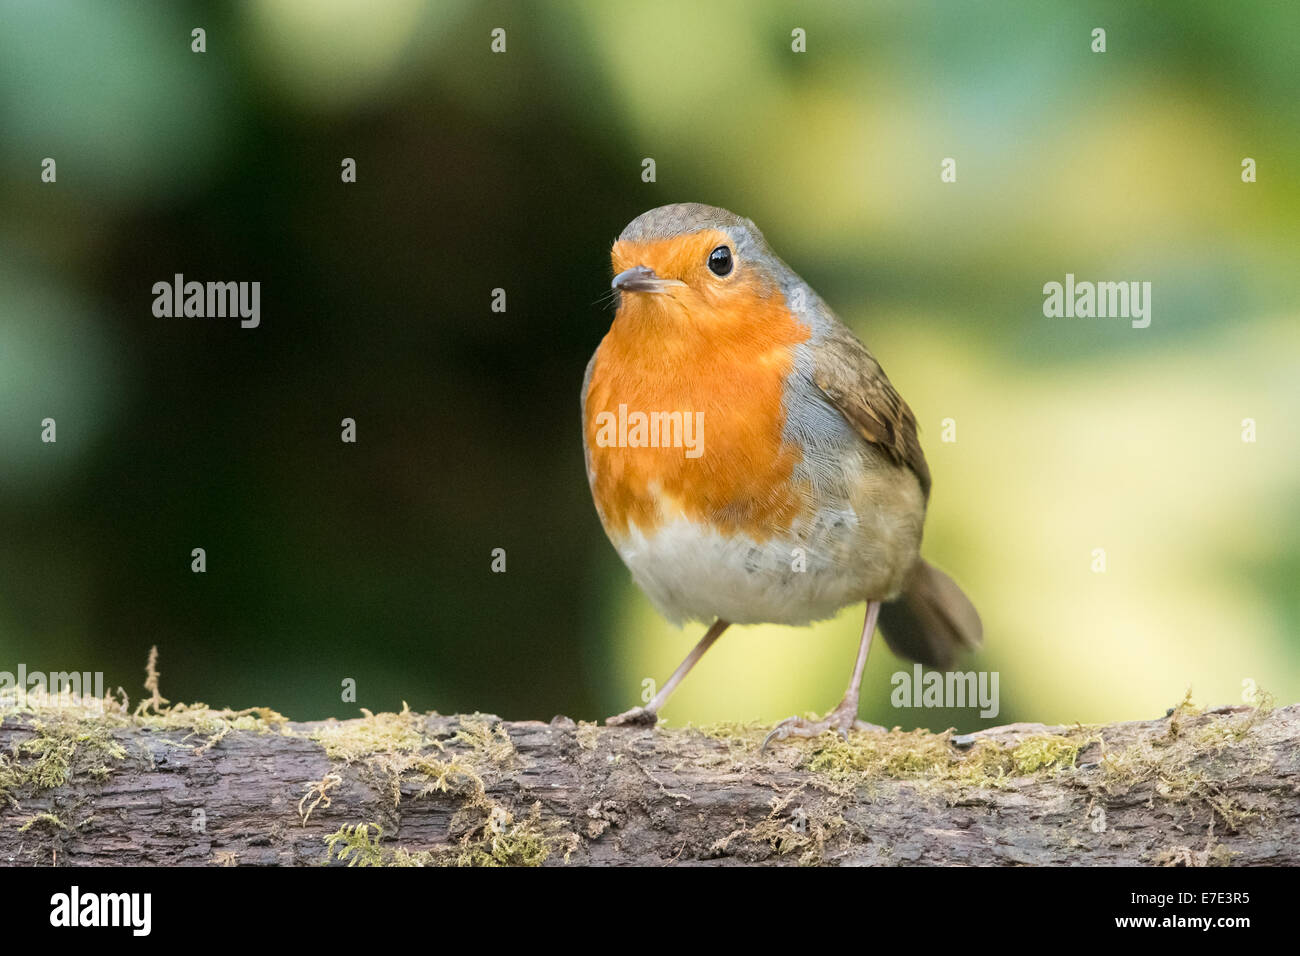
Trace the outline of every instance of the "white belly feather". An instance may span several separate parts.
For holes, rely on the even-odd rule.
[[[664,616],[678,625],[688,620],[712,621],[715,617],[737,624],[771,623],[801,625],[828,618],[845,606],[871,598],[890,598],[898,592],[901,578],[893,539],[901,529],[882,535],[877,521],[862,522],[854,512],[822,512],[814,522],[801,522],[789,533],[757,543],[743,534],[719,532],[682,518],[662,525],[646,536],[635,526],[616,543],[620,554],[640,587]]]

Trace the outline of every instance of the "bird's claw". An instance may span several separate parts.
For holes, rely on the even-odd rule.
[[[620,726],[643,727],[654,727],[658,720],[657,713],[642,707],[636,707],[620,714],[607,718],[605,722],[607,727]]]
[[[771,742],[793,736],[800,737],[816,737],[828,731],[835,731],[844,741],[848,742],[850,730],[871,731],[883,731],[884,728],[857,719],[855,712],[844,708],[837,708],[821,720],[815,721],[805,718],[794,716],[780,722],[765,738],[760,748],[760,753],[765,752]]]

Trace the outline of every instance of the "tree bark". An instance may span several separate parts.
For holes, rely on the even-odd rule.
[[[608,728],[568,720],[505,722],[491,716],[381,715],[342,722],[292,723],[267,711],[239,712],[162,707],[140,716],[49,708],[8,711],[0,724],[0,864],[79,865],[540,864],[544,865],[1047,864],[1300,864],[1300,704],[1278,709],[1225,708],[1199,714],[1179,707],[1168,718],[1095,727],[1008,726],[968,737],[898,732],[775,742],[763,753],[761,728],[666,729]]]

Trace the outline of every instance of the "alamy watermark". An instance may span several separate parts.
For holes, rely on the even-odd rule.
[[[999,672],[924,671],[920,664],[915,664],[911,672],[903,671],[895,672],[890,679],[895,689],[891,692],[891,703],[894,707],[955,708],[980,707],[980,718],[994,718],[1000,712],[999,683]]]
[[[1132,328],[1146,328],[1151,324],[1152,286],[1151,281],[1104,281],[1098,282],[1086,281],[1076,282],[1074,274],[1066,274],[1064,284],[1052,280],[1043,286],[1044,301],[1043,316],[1058,318],[1130,318]]]
[[[150,936],[152,894],[148,892],[95,893],[82,891],[75,883],[67,893],[54,893],[50,899],[50,925],[57,928],[98,927],[129,928],[135,937]]]
[[[596,427],[595,444],[600,447],[641,448],[682,448],[687,459],[699,458],[703,454],[704,428],[704,412],[658,411],[629,411],[628,404],[619,404],[617,413],[606,411],[599,412],[594,419]]]
[[[106,699],[103,672],[29,671],[25,663],[19,663],[15,672],[0,671],[0,701],[10,706],[27,707],[30,697],[43,706],[76,706],[89,709],[102,708]]]
[[[155,297],[152,309],[154,317],[164,318],[181,317],[214,318],[239,317],[241,328],[256,328],[260,323],[260,281],[238,281],[215,282],[185,281],[183,274],[175,274],[172,282],[160,281],[153,284],[152,291]]]

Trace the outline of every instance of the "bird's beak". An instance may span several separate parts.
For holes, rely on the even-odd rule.
[[[612,281],[612,288],[619,291],[632,292],[662,293],[674,286],[681,286],[685,284],[679,280],[671,279],[664,279],[657,276],[653,269],[643,265],[638,265],[617,274]]]

